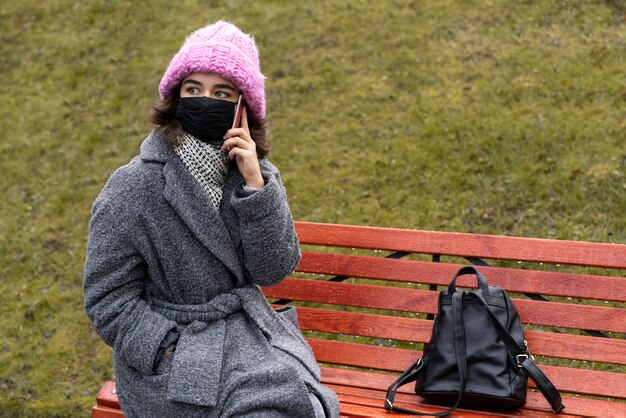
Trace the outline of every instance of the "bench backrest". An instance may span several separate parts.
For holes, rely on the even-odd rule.
[[[626,245],[394,229],[296,222],[296,229],[304,251],[296,273],[279,285],[263,290],[271,303],[297,305],[300,324],[320,363],[363,371],[401,372],[421,355],[422,344],[429,341],[439,291],[450,282],[456,271],[464,264],[476,264],[491,284],[501,286],[511,295],[525,326],[529,349],[537,358],[537,362],[562,393],[626,399],[626,278]],[[463,275],[458,285],[462,287],[476,287],[474,279]]]

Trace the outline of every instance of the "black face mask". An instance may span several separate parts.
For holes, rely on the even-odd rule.
[[[223,137],[232,126],[234,118],[236,104],[229,101],[204,97],[190,97],[180,98],[176,111],[176,117],[180,122],[184,130],[193,135],[200,140],[207,143],[220,143],[224,142]]]

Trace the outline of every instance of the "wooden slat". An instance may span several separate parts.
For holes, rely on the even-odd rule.
[[[341,334],[424,343],[429,341],[432,329],[432,321],[413,318],[370,314],[302,307],[297,307],[300,327],[305,330],[310,330]],[[585,361],[605,362],[626,365],[626,340],[534,331],[525,331],[525,336],[529,344],[530,352],[537,355]]]
[[[578,369],[544,365],[540,365],[541,369],[561,392],[577,393],[585,395],[602,396],[626,399],[626,374],[593,370]],[[529,381],[530,388],[535,386],[533,382]]]
[[[535,331],[525,331],[525,336],[528,342],[529,352],[536,355],[584,361],[588,361],[610,363],[621,365],[626,365],[626,340],[622,339],[609,338],[564,334]]]
[[[319,362],[375,369],[389,371],[402,372],[420,356],[422,352],[394,348],[367,346],[367,345],[315,339],[312,338],[308,340]],[[542,365],[541,369],[560,391],[591,395],[621,398],[626,398],[626,374],[579,369],[566,368]]]
[[[432,329],[433,321],[402,317],[322,309],[303,307],[297,307],[297,313],[301,329],[359,336],[406,341],[420,343],[429,341]]]
[[[322,366],[322,383],[334,390],[341,393],[358,389],[380,393],[380,399],[382,400],[387,389],[397,378],[397,374],[391,374],[344,369]],[[570,414],[588,416],[617,417],[621,418],[626,416],[626,403],[620,403],[603,400],[577,397],[562,394],[563,402],[566,407],[565,411]],[[526,409],[531,411],[520,411],[519,414],[532,414],[536,411],[549,411],[549,406],[543,396],[539,392],[529,391],[527,399]],[[415,405],[422,400],[413,393],[414,386],[409,384],[402,387],[395,398]]]
[[[316,358],[319,362],[359,367],[398,372],[403,371],[413,362],[421,356],[421,351],[416,351],[394,348],[369,346],[369,345],[342,342],[308,338],[308,341],[312,348]]]
[[[368,371],[347,369],[343,368],[327,366],[320,366],[322,383],[354,387],[357,388],[366,388],[384,391],[397,379],[398,374],[385,373]],[[398,394],[414,394],[414,386],[408,384],[398,389]]]
[[[106,381],[103,385],[96,396],[96,400],[98,405],[113,408],[120,409],[120,407],[117,396],[115,392],[116,385],[114,381]]]
[[[91,418],[124,418],[124,415],[120,409],[111,408],[104,406],[93,406],[92,411]]]
[[[338,394],[341,404],[341,412],[352,413],[352,406],[363,406],[381,409],[385,402],[386,397],[385,392],[348,386],[333,385],[327,385]],[[542,407],[534,408],[527,406],[527,409],[515,410],[478,411],[460,408],[455,411],[455,415],[462,414],[463,416],[500,417],[527,417],[529,416],[536,417],[540,416],[547,417],[555,416],[544,399]],[[414,395],[399,394],[394,401],[394,405],[420,411],[435,413],[445,411],[448,407],[436,406],[428,404],[418,396]],[[581,415],[563,414],[559,417],[574,417]],[[397,416],[403,417],[406,416],[401,413],[399,415],[395,414],[383,415],[392,417]]]
[[[382,406],[384,403],[384,395],[381,399],[363,395],[364,390],[351,391],[351,390],[333,386],[331,389],[336,390],[340,403],[340,412],[341,416],[357,417],[384,417],[407,418],[416,416],[395,412],[386,412]],[[496,416],[501,417],[516,417],[521,415],[517,411],[512,413],[500,412],[484,412],[464,409],[460,409],[455,410],[455,414],[461,414],[464,416],[476,418],[492,418]],[[433,413],[444,411],[448,408],[438,407],[421,403],[418,410]],[[401,398],[394,402],[394,405],[401,407],[416,409],[416,404],[413,402],[408,402]]]
[[[302,259],[296,270],[300,272],[385,280],[409,283],[420,283],[447,286],[456,273],[463,265],[458,264],[440,263],[382,258],[378,257],[320,253],[304,251]],[[626,301],[626,278],[527,270],[509,268],[481,267],[477,269],[487,278],[490,285],[497,285],[510,292],[515,292],[612,301]],[[476,278],[464,275],[459,278],[458,285],[462,287],[476,287]]]
[[[349,402],[350,397],[340,396],[340,401],[342,402],[341,417],[360,418],[377,418],[381,417],[400,418],[408,418],[416,416],[412,415],[395,412],[387,412],[383,409],[379,407],[354,404]],[[513,415],[502,415],[473,412],[455,412],[456,416],[487,417],[494,417],[498,416],[503,417],[508,417]]]
[[[578,305],[563,303],[534,301],[528,300],[512,299],[519,313],[522,322],[530,324],[542,325],[587,330],[594,330],[610,332],[626,332],[626,309],[584,305]]]
[[[430,291],[369,285],[329,282],[317,280],[297,279],[290,278],[277,285],[263,290],[267,297],[278,298],[379,309],[385,309],[421,313],[436,313],[437,301],[437,292]],[[626,309],[548,302],[513,299],[514,303],[524,323],[580,329],[619,332],[626,332]]]
[[[437,293],[428,291],[356,284],[340,283],[312,280],[288,278],[279,284],[268,288],[263,288],[263,292],[267,297],[289,299],[304,301],[381,309],[388,309],[409,312],[435,313],[437,304]]]
[[[485,258],[553,263],[626,269],[626,245],[543,239],[427,231],[316,223],[296,222],[296,230],[301,244],[309,244],[395,251],[405,251],[419,253],[463,256]]]
[[[321,367],[322,375],[322,383],[336,390],[343,387],[375,390],[385,393],[387,389],[397,378],[397,374],[389,374],[356,370],[341,369],[333,367],[326,367]],[[621,417],[626,416],[626,403],[618,403],[609,401],[569,396],[562,394],[564,404],[568,413],[588,416]],[[535,410],[548,410],[549,406],[541,394],[537,392],[529,391],[527,399],[526,409]],[[413,399],[422,400],[413,393],[414,387],[409,384],[399,389],[396,399]]]

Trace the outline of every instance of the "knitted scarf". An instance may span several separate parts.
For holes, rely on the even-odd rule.
[[[179,155],[183,163],[192,175],[200,184],[207,193],[216,210],[219,210],[222,197],[222,191],[229,163],[228,154],[222,151],[219,144],[204,143],[186,132],[181,146],[175,148],[175,152]]]

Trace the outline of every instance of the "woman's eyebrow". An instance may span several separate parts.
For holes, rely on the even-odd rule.
[[[202,85],[202,83],[196,80],[192,79],[188,79],[183,82],[183,86],[185,84],[187,84]]]
[[[230,91],[236,92],[236,89],[232,86],[228,84],[217,84],[213,87],[218,88],[225,89],[232,90]]]

